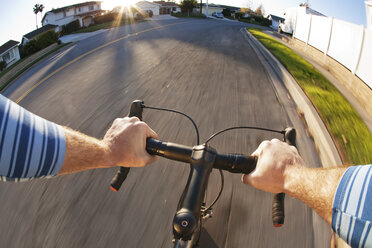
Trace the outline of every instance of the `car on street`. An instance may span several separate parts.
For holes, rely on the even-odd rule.
[[[213,12],[212,15],[213,17],[220,18],[224,18],[224,15],[222,13],[218,12]]]

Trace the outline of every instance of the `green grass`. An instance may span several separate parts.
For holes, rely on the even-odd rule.
[[[268,35],[263,33],[259,28],[248,28],[248,31],[256,37],[286,68],[292,75],[312,102],[333,137],[345,164],[366,164],[372,162],[372,135],[364,122],[356,111],[334,85],[328,81],[325,77],[308,62],[292,50]]]
[[[118,22],[116,21],[112,22],[108,22],[100,24],[93,25],[85,28],[80,29],[74,32],[73,33],[73,34],[78,33],[93,32],[102,29],[107,29],[121,26],[137,22],[142,22],[146,20],[136,20],[124,19]]]
[[[23,68],[19,71],[13,76],[1,85],[0,86],[0,92],[7,86],[15,79],[19,76],[25,71],[30,68],[30,67],[46,57],[51,54],[65,46],[71,43],[66,43],[58,46],[47,53],[38,58],[34,60],[28,64]]]

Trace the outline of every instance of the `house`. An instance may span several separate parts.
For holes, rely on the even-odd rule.
[[[372,1],[370,0],[369,1],[365,1],[366,11],[366,20],[367,28],[372,28]]]
[[[152,12],[154,16],[155,15],[159,15],[160,14],[160,10],[161,4],[153,2],[145,1],[141,1],[135,4],[135,8],[141,13],[147,13]]]
[[[223,10],[225,8],[219,5],[213,4],[208,4],[208,15],[212,15],[213,12],[217,12],[221,13]],[[207,12],[207,7],[205,3],[203,3],[202,6],[202,12],[205,16]],[[198,7],[193,9],[193,12],[196,13],[200,13],[200,4],[198,4]]]
[[[267,19],[271,20],[272,23],[270,27],[275,30],[278,30],[280,23],[283,23],[285,19],[281,17],[273,15],[272,16],[271,14],[267,16]]]
[[[160,8],[159,13],[160,15],[165,14],[177,13],[181,12],[181,10],[180,6],[173,2],[158,1],[154,1],[154,3],[157,3],[161,5]]]
[[[101,14],[105,12],[105,11],[101,9],[101,1],[90,1],[87,2],[71,5],[59,8],[46,12],[42,20],[42,25],[44,26],[50,24],[59,26],[57,31],[61,31],[61,26],[65,25],[75,20],[79,20],[80,26],[82,27],[86,27],[94,23],[94,17]]]
[[[297,15],[301,15],[308,14],[320,16],[326,16],[321,13],[311,8],[306,4],[303,4],[298,7],[290,8],[286,9],[286,13],[285,11],[284,16],[285,21],[279,25],[278,31],[292,34],[293,32],[296,21]]]
[[[29,40],[33,39],[46,32],[50,30],[52,30],[56,31],[56,30],[58,26],[56,25],[48,24],[44,26],[35,30],[24,35],[21,42],[22,46],[26,44]]]
[[[10,40],[4,44],[0,47],[0,61],[4,61],[7,63],[7,67],[8,66],[14,63],[20,59],[20,55],[18,47],[19,42],[12,40]]]

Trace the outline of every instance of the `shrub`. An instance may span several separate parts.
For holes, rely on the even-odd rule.
[[[7,64],[5,61],[0,61],[0,71],[4,70],[6,68]]]
[[[80,29],[80,24],[79,20],[75,20],[67,24],[62,26],[62,29],[60,33],[61,37],[63,35],[69,34]]]
[[[94,23],[96,24],[100,24],[108,22],[112,22],[117,19],[118,15],[117,13],[107,13],[109,14],[100,15],[95,17],[94,19]]]
[[[236,12],[238,13],[235,13],[235,18],[237,19],[241,19],[243,17],[244,13],[240,12]]]
[[[58,41],[58,34],[52,30],[50,30],[29,41],[22,47],[21,48],[21,57],[25,57],[30,55]]]
[[[226,9],[223,9],[222,13],[224,16],[225,17],[230,17],[231,15],[231,10],[228,8],[224,8]]]
[[[144,18],[143,14],[142,14],[139,12],[135,12],[134,15],[134,19],[137,20],[143,20]]]

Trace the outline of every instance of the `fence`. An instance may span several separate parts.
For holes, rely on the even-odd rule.
[[[302,14],[297,16],[294,34],[294,37],[316,48],[337,61],[343,65],[360,78],[372,89],[372,69],[371,65],[372,57],[372,29],[366,29],[366,28],[330,17],[326,17],[314,15],[308,15]]]

